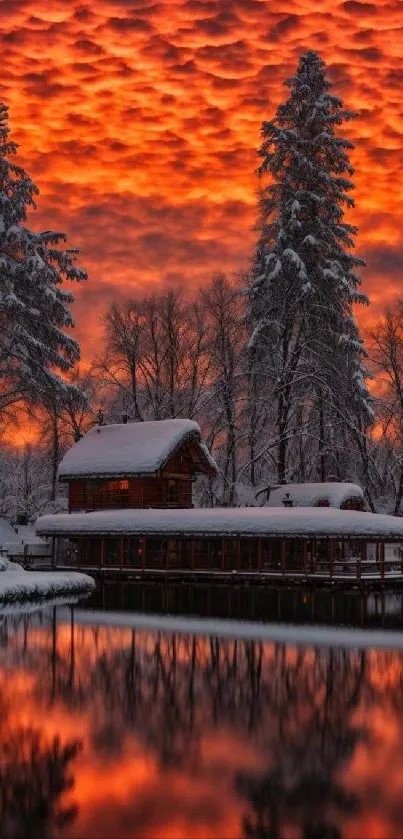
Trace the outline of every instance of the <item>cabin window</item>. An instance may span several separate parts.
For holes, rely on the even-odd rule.
[[[193,546],[194,556],[194,568],[201,570],[222,570],[222,538],[213,539],[203,538],[194,540]]]
[[[316,507],[329,508],[329,502],[328,498],[320,498],[316,503]]]
[[[281,570],[281,541],[277,539],[275,540],[268,538],[262,540],[262,570],[268,570],[266,571],[275,570],[277,571]]]
[[[258,540],[249,538],[241,540],[241,570],[247,571],[248,570],[258,570]]]
[[[304,564],[304,542],[296,539],[294,540],[285,540],[285,570],[293,571],[297,572],[303,570]]]
[[[59,543],[58,560],[60,564],[75,565],[79,565],[79,543],[78,539],[60,538]]]
[[[221,570],[222,566],[222,539],[220,538],[218,539],[212,539],[206,540],[207,542],[206,549],[207,547],[207,561],[208,565],[207,567],[211,570]]]
[[[341,504],[341,509],[346,510],[359,511],[363,511],[363,502],[361,498],[357,497],[352,497],[346,500]]]
[[[93,481],[86,481],[84,486],[85,496],[86,502],[93,506],[95,496],[97,489],[97,482]]]
[[[105,566],[120,566],[120,540],[116,538],[107,538],[105,541]]]
[[[173,479],[169,479],[167,489],[167,504],[179,504],[179,491],[178,482]]]
[[[106,486],[107,491],[112,492],[127,492],[129,489],[129,481],[125,479],[126,480],[117,480],[109,481]]]
[[[87,546],[86,561],[89,566],[99,566],[101,563],[101,539],[87,539]]]
[[[124,566],[137,568],[142,567],[142,557],[143,553],[142,546],[142,540],[137,537],[129,537],[123,539],[123,553],[122,562]]]
[[[146,565],[150,568],[158,568],[165,567],[167,551],[167,540],[163,538],[153,537],[147,537],[147,547],[146,558],[147,560]]]

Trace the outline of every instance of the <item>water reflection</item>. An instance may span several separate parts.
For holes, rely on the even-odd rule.
[[[85,606],[90,609],[107,609],[159,614],[169,614],[224,618],[240,620],[257,620],[266,622],[319,623],[335,625],[394,627],[403,627],[403,589],[370,591],[357,589],[344,590],[309,587],[299,587],[247,585],[224,585],[201,582],[194,584],[179,582],[152,583],[104,581],[88,599]]]
[[[1,835],[5,839],[29,836],[101,839],[139,837],[220,837],[254,839],[389,837],[403,837],[403,797],[402,653],[299,647],[260,642],[198,637],[79,624],[79,611],[55,608],[34,616],[8,617],[2,623],[0,658],[1,747],[0,751]]]

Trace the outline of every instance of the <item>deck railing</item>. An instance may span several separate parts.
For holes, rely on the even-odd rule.
[[[403,545],[376,541],[337,539],[296,540],[241,537],[178,538],[151,535],[134,537],[78,538],[74,540],[57,540],[56,551],[56,561],[57,565],[104,570],[155,572],[170,572],[176,574],[246,575],[262,577],[341,581],[383,580],[403,577]]]

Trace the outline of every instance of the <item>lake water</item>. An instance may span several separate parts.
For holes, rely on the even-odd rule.
[[[127,625],[132,609],[197,614],[204,596],[199,592],[169,593],[163,598],[157,587],[115,586],[100,592],[80,605],[47,607],[31,614],[13,613],[0,617],[0,834],[3,839],[201,839],[351,839],[403,837],[403,651],[356,647],[336,641],[334,646],[299,645],[298,638],[286,644],[261,639],[261,626],[256,622],[256,638],[233,637],[181,632],[145,629]],[[322,621],[349,623],[395,636],[402,627],[402,594],[396,593],[384,598],[337,595],[333,604],[319,592],[313,605],[310,593],[271,592],[251,594],[244,590],[245,602],[235,591],[230,605],[226,594],[210,593],[210,617],[239,617],[233,610],[243,605],[243,618],[260,617],[266,602],[266,619],[302,623],[316,619],[319,639]]]

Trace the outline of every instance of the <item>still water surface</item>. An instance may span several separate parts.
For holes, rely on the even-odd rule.
[[[101,623],[80,623],[80,616],[91,620],[88,603],[78,607],[51,607],[34,614],[2,616],[0,627],[0,834],[3,839],[34,837],[40,839],[233,839],[322,839],[378,837],[393,839],[403,836],[403,652],[300,646],[282,644],[140,630]],[[391,608],[395,628],[397,609],[395,596]]]

